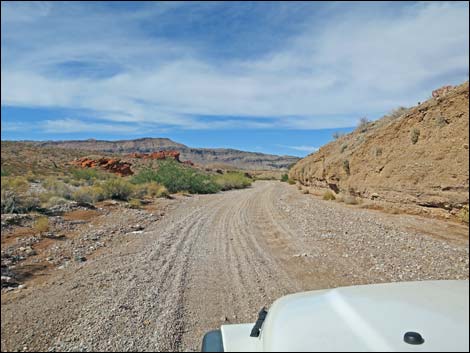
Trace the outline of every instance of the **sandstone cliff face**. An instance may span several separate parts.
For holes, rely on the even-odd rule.
[[[366,198],[382,200],[395,203],[452,210],[460,208],[469,202],[469,87],[468,82],[459,86],[445,89],[433,94],[433,98],[417,106],[404,111],[403,115],[396,117],[388,116],[362,127],[324,146],[318,151],[299,161],[290,171],[290,177],[307,186],[347,193]]]

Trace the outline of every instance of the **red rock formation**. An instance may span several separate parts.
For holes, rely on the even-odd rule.
[[[103,157],[97,160],[92,159],[84,157],[71,162],[71,164],[83,168],[92,168],[99,167],[104,170],[117,174],[121,176],[126,176],[134,174],[131,169],[131,163],[123,162],[119,159],[115,159]]]

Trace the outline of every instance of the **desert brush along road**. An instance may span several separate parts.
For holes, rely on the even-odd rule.
[[[300,291],[356,284],[433,279],[468,279],[468,226],[412,216],[388,214],[323,200],[311,195],[304,195],[293,185],[276,181],[257,181],[250,188],[213,194],[177,198],[169,206],[163,218],[152,223],[141,232],[125,235],[125,241],[117,241],[83,263],[77,263],[52,273],[40,283],[28,285],[26,289],[2,294],[2,351],[22,350],[109,351],[192,351],[199,350],[203,333],[226,323],[254,322],[261,307],[269,307],[279,296]]]

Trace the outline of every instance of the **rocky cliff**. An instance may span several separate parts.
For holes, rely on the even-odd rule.
[[[298,162],[290,171],[290,177],[309,187],[321,189],[330,189],[337,193],[344,193],[371,199],[430,208],[439,208],[455,212],[469,202],[469,84],[467,82],[461,85],[434,91],[432,98],[412,108],[399,110],[374,122],[363,124],[350,134],[340,137]]]

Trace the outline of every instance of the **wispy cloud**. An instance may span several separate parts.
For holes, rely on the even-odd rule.
[[[90,128],[122,131],[164,126],[191,129],[269,128],[308,129],[345,127],[355,125],[358,116],[387,111],[399,105],[412,105],[428,96],[432,88],[445,83],[459,83],[468,77],[469,27],[468,3],[419,3],[398,6],[387,4],[338,4],[322,5],[295,3],[288,8],[280,5],[263,5],[263,11],[254,4],[209,4],[153,3],[141,5],[121,4],[122,8],[102,3],[84,4],[2,2],[2,98],[2,106],[57,107],[89,110],[91,117],[103,122],[88,124],[65,117],[61,120],[44,122],[39,126],[46,131],[78,131]],[[258,25],[251,12],[268,28],[276,28],[278,40]],[[233,46],[223,40],[228,37],[233,40]],[[239,38],[231,32],[239,29]],[[224,19],[230,28],[221,24]]]
[[[279,146],[298,151],[310,153],[318,151],[319,148],[315,146],[308,146],[304,145],[298,146],[291,146],[281,145]]]
[[[70,133],[87,132],[106,131],[111,134],[132,134],[140,132],[140,128],[136,126],[123,125],[104,123],[92,123],[68,118],[70,119],[46,120],[38,124],[37,127],[48,133]]]

